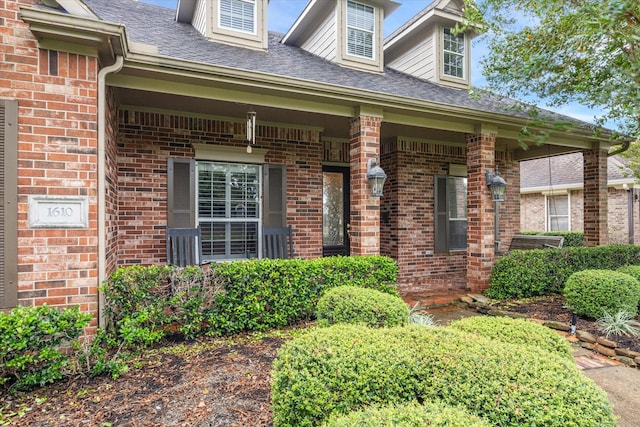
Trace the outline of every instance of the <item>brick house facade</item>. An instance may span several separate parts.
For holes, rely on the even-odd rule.
[[[35,0],[6,0],[0,3],[2,22],[0,96],[2,116],[3,179],[2,244],[0,309],[20,305],[80,306],[83,311],[99,313],[99,284],[120,265],[165,263],[165,229],[178,218],[175,207],[180,198],[203,201],[205,185],[223,192],[238,184],[255,191],[233,207],[233,196],[226,196],[226,216],[211,222],[202,209],[184,214],[197,224],[211,226],[210,256],[239,255],[234,246],[239,228],[247,257],[260,256],[259,246],[246,245],[252,229],[256,243],[263,223],[281,220],[293,228],[295,256],[305,258],[323,257],[328,245],[324,242],[325,178],[336,171],[344,175],[348,197],[343,226],[344,252],[353,255],[387,254],[399,263],[399,283],[408,288],[485,289],[498,242],[503,247],[520,228],[519,161],[539,154],[535,147],[525,151],[518,145],[518,130],[527,120],[525,112],[506,113],[499,99],[477,100],[469,95],[462,80],[447,86],[447,79],[435,83],[376,63],[373,71],[336,64],[295,45],[304,35],[269,34],[265,49],[202,37],[193,27],[175,20],[186,14],[128,0],[60,0],[57,7],[42,6]],[[590,245],[604,241],[606,193],[600,190],[607,163],[601,160],[608,146],[585,129],[551,135],[549,142],[557,151],[583,149],[590,168],[584,179],[599,190],[585,202],[585,227]],[[366,177],[368,161],[378,159],[388,176],[383,197],[373,197]],[[487,188],[484,171],[497,169],[508,183],[506,201],[495,205]],[[245,113],[251,108],[257,112],[256,140],[249,154]],[[410,22],[391,37],[409,44],[418,39]],[[195,166],[196,184],[178,188],[177,179],[192,179]],[[364,2],[374,7],[396,7],[394,2]],[[494,236],[495,207],[499,209],[499,236]],[[280,186],[285,196],[280,213],[276,195]],[[235,172],[240,167],[245,181],[237,184]],[[252,202],[255,215],[246,214]],[[209,207],[217,210],[215,196]],[[237,218],[230,208],[240,208]]]
[[[579,153],[527,161],[521,163],[521,230],[538,231],[582,231],[584,227],[584,207],[583,164]],[[607,237],[610,244],[638,243],[640,236],[640,222],[637,186],[625,159],[618,156],[608,157],[607,175]],[[553,217],[559,215],[563,220],[554,223]],[[558,209],[562,212],[553,212]]]

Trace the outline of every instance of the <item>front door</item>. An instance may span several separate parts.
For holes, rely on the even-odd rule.
[[[323,256],[349,255],[349,221],[350,213],[349,209],[350,205],[349,192],[349,167],[325,166],[323,168]]]

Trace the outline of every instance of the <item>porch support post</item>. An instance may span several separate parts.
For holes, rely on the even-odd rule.
[[[600,148],[583,151],[584,181],[584,246],[595,246],[608,244],[608,223],[607,219],[608,213],[607,174],[607,150]]]
[[[496,128],[483,125],[476,128],[476,134],[466,136],[468,181],[467,194],[467,288],[476,291],[481,291],[489,287],[489,276],[495,256],[495,236],[494,232],[495,210],[495,205],[492,199],[490,190],[487,188],[485,175],[486,169],[495,170],[495,154]]]
[[[375,160],[380,151],[380,130],[382,118],[382,111],[365,111],[361,108],[357,117],[351,120],[350,125],[350,235],[350,255],[380,255],[380,197],[372,197],[367,178],[367,164],[369,159]]]

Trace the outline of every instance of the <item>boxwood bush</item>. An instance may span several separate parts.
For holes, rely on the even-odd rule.
[[[91,314],[80,312],[77,307],[62,310],[44,305],[36,307],[16,307],[7,313],[0,312],[0,389],[7,387],[11,391],[23,390],[47,384],[63,377],[69,359],[61,350],[61,346],[68,346],[77,340],[92,318]]]
[[[572,274],[569,278],[564,289],[564,295],[569,306],[579,314],[595,319],[599,318],[606,312],[610,314],[625,311],[635,316],[638,311],[638,304],[640,300],[640,285],[635,278],[627,274],[616,271],[606,270],[585,270]]]
[[[555,236],[560,236],[564,237],[563,247],[579,247],[584,246],[584,233],[575,231],[553,231],[549,232],[533,231],[523,231],[519,234],[528,235]]]
[[[451,329],[413,326],[373,329],[358,325],[339,324],[326,328],[317,328],[284,344],[274,362],[272,374],[272,404],[274,427],[293,426],[300,427],[321,425],[330,415],[339,416],[367,406],[395,405],[417,400],[423,402],[440,400],[449,405],[463,404],[470,413],[481,417],[493,425],[508,426],[616,426],[615,419],[605,393],[579,371],[574,362],[558,355],[534,348],[505,343],[477,335]]]
[[[394,285],[397,278],[397,266],[392,259],[380,256],[367,256],[363,257],[331,257],[307,260],[295,259],[267,259],[217,264],[215,268],[224,286],[224,293],[216,298],[214,311],[210,317],[213,330],[219,333],[230,334],[245,330],[261,330],[288,325],[300,320],[312,318],[319,298],[325,290],[342,285],[348,285],[374,289],[396,296],[400,295]]]
[[[362,288],[351,286],[339,286],[328,290],[320,297],[316,309],[316,316],[320,324],[324,326],[340,323],[361,323],[371,327],[382,327],[401,326],[407,324],[409,313],[408,307],[400,297],[381,292],[374,289]]]
[[[626,265],[640,264],[640,246],[632,245],[610,245],[594,247],[573,247],[557,249],[533,250],[524,251],[520,250],[514,251],[496,260],[490,275],[490,287],[486,292],[487,296],[498,299],[519,298],[562,293],[567,280],[573,273],[589,269],[604,269],[615,270]]]
[[[373,407],[343,415],[331,417],[324,427],[379,427],[383,426],[404,427],[489,427],[491,424],[467,412],[464,408],[448,406],[439,402],[428,403],[420,406],[416,401],[404,404],[392,405],[379,408]]]
[[[475,316],[458,320],[451,323],[449,327],[455,329],[480,335],[489,338],[512,344],[518,344],[530,346],[534,346],[545,351],[555,353],[572,360],[572,351],[570,346],[567,341],[556,332],[546,327],[531,321],[523,319],[516,319],[505,317],[481,316]]]

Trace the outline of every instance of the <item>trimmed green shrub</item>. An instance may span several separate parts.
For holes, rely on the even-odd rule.
[[[638,311],[638,304],[640,300],[640,285],[636,279],[627,274],[609,270],[585,270],[572,274],[569,278],[564,289],[564,295],[569,306],[580,315],[596,319],[602,316],[605,312],[614,313],[625,311],[635,316]]]
[[[584,233],[580,231],[553,231],[549,232],[531,231],[523,231],[519,234],[528,235],[555,236],[560,236],[564,237],[563,247],[580,247],[584,246]]]
[[[190,340],[206,331],[205,318],[210,312],[216,296],[221,293],[222,289],[214,270],[205,270],[198,267],[152,266],[129,266],[117,269],[104,283],[100,290],[105,296],[105,314],[108,319],[114,334],[128,346],[149,345],[162,339],[173,325],[177,326],[177,331]]]
[[[63,377],[69,358],[60,352],[60,347],[68,345],[78,339],[92,318],[92,314],[79,312],[78,307],[61,310],[44,305],[36,307],[16,307],[7,313],[0,312],[0,386],[8,386],[11,391],[23,390],[47,384]]]
[[[464,408],[448,406],[439,402],[420,405],[416,402],[411,402],[406,404],[392,405],[379,408],[370,408],[343,415],[331,417],[324,427],[378,427],[382,426],[405,427],[489,427],[490,424],[476,416],[469,414]]]
[[[449,327],[455,329],[476,334],[492,339],[498,340],[507,343],[534,346],[548,352],[553,352],[572,360],[572,351],[570,346],[567,341],[556,332],[542,325],[523,319],[516,319],[505,317],[483,316],[475,316],[458,320],[451,323]]]
[[[324,326],[340,323],[361,323],[371,327],[382,327],[401,326],[407,324],[409,313],[408,307],[400,297],[381,292],[374,289],[361,288],[352,286],[339,286],[328,290],[320,298],[316,307],[316,316],[320,324]]]
[[[498,299],[521,298],[562,293],[567,280],[573,273],[589,269],[604,269],[615,270],[625,265],[640,264],[640,246],[632,245],[610,245],[594,247],[573,247],[557,249],[514,251],[496,260],[492,269],[490,277],[490,287],[486,292],[487,296]]]
[[[508,426],[536,425],[543,426],[616,426],[615,419],[605,393],[579,371],[572,360],[534,348],[504,343],[453,329],[412,326],[373,329],[358,325],[339,324],[328,328],[317,328],[284,344],[274,362],[272,374],[272,403],[274,427],[294,426],[299,427],[322,425],[331,416],[339,416],[367,406],[395,405],[417,400],[426,402],[440,400],[449,405],[463,404],[470,413],[481,417],[493,425]]]
[[[246,330],[263,330],[285,326],[299,321],[312,318],[320,295],[326,290],[341,285],[347,285],[375,289],[396,296],[400,296],[394,285],[397,278],[397,266],[392,259],[380,256],[367,256],[363,257],[329,257],[309,260],[293,259],[267,259],[217,264],[215,270],[225,287],[225,292],[216,298],[213,312],[209,319],[214,332],[224,334],[231,334]]]

